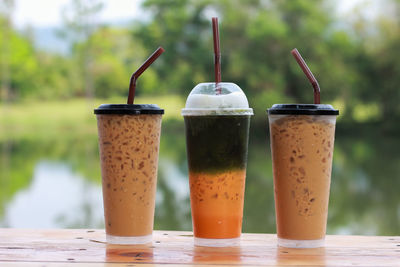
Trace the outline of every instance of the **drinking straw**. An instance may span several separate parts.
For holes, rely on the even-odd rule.
[[[291,53],[294,57],[307,77],[313,87],[314,91],[314,104],[320,104],[320,88],[318,82],[314,76],[304,60],[297,49],[295,47],[291,52]]]
[[[221,81],[221,61],[220,44],[219,33],[218,22],[218,18],[213,16],[212,21],[213,34],[214,48],[214,65],[215,75],[216,89],[217,94],[221,94],[221,89],[218,85]]]
[[[135,95],[136,83],[137,80],[140,75],[157,59],[165,50],[161,47],[159,47],[137,70],[133,73],[130,80],[129,91],[128,97],[127,104],[133,104]]]

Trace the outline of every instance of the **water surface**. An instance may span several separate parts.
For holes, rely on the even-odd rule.
[[[45,228],[95,228],[104,227],[101,188],[101,180],[96,133],[82,133],[78,130],[39,139],[25,137],[17,140],[9,139],[0,142],[0,227]],[[400,187],[400,154],[397,150],[400,146],[400,140],[371,131],[368,135],[356,137],[338,133],[336,137],[328,225],[328,234],[400,235],[400,195],[398,191]],[[185,141],[182,121],[165,121],[163,125],[160,154],[155,222],[155,229],[172,230],[191,230],[191,224]],[[268,137],[252,130],[250,139],[246,186],[243,232],[274,233],[275,229],[272,170]]]

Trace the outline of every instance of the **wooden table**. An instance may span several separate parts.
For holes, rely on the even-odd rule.
[[[400,266],[400,237],[366,236],[326,236],[326,248],[312,249],[290,249],[277,247],[276,235],[268,234],[242,234],[241,247],[218,248],[193,247],[193,237],[191,232],[164,231],[155,231],[152,245],[129,246],[105,244],[105,230],[66,230],[0,229],[0,266],[93,266],[192,266],[228,266],[232,265],[247,266],[386,266]]]

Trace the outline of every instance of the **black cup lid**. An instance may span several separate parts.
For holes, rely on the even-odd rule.
[[[120,115],[128,114],[132,115],[149,114],[164,114],[164,110],[159,108],[157,105],[153,104],[101,104],[98,108],[94,110],[94,114],[122,114]]]
[[[331,105],[321,104],[274,104],[271,108],[267,110],[268,114],[279,115],[287,115],[285,114],[292,115],[339,115],[339,110],[335,110]]]

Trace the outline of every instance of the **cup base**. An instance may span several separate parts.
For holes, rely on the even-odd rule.
[[[292,240],[288,239],[278,238],[278,246],[290,248],[315,248],[324,247],[325,245],[325,239],[309,240]]]
[[[118,236],[108,235],[107,233],[106,238],[107,243],[112,244],[131,245],[140,244],[144,244],[151,243],[152,241],[152,234],[144,236]]]
[[[194,244],[195,246],[212,247],[230,247],[239,246],[240,244],[240,237],[238,238],[222,239],[204,238],[200,238],[194,237]]]

